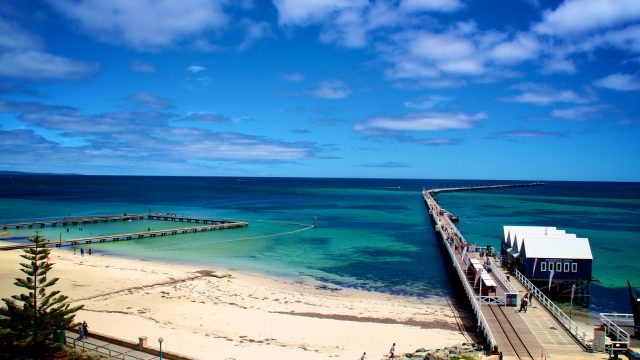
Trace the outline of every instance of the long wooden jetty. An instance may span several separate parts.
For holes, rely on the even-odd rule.
[[[87,245],[95,242],[99,243],[120,241],[136,239],[151,238],[159,236],[167,236],[208,231],[229,229],[246,227],[250,224],[248,222],[227,220],[169,215],[152,214],[144,215],[135,214],[133,215],[104,216],[100,217],[64,219],[57,221],[42,221],[7,224],[2,225],[3,229],[13,228],[17,229],[39,227],[41,228],[47,225],[54,227],[61,223],[64,226],[104,222],[117,221],[142,220],[146,218],[150,220],[173,221],[202,224],[200,225],[168,229],[143,231],[119,234],[103,235],[98,236],[55,241],[50,241],[46,246],[53,247]],[[34,246],[31,244],[11,244],[13,245],[0,246],[0,251],[28,248]]]
[[[531,183],[527,184],[514,184],[423,190],[423,197],[435,230],[455,273],[470,303],[477,321],[477,328],[483,335],[492,351],[501,352],[504,359],[525,359],[529,360],[559,358],[584,359],[595,359],[594,354],[586,352],[585,339],[579,339],[560,322],[553,315],[546,307],[548,304],[544,302],[539,291],[533,291],[537,307],[531,303],[527,313],[521,313],[516,306],[520,304],[520,298],[532,290],[528,284],[513,283],[506,272],[498,267],[499,261],[486,255],[493,253],[491,247],[481,247],[469,243],[455,226],[449,216],[449,212],[442,208],[435,199],[436,194],[448,192],[496,189],[513,187],[538,186],[543,183]]]
[[[531,183],[503,184],[493,185],[472,186],[462,187],[443,188],[435,189],[428,190],[429,193],[433,195],[440,193],[456,192],[467,191],[490,190],[495,189],[514,188],[525,187],[539,186],[543,186],[545,184],[542,182],[533,182]]]

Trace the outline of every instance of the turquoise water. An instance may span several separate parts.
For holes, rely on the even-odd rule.
[[[422,188],[503,183],[498,181],[359,179],[212,178],[176,177],[42,176],[0,176],[0,222],[5,223],[25,220],[128,213],[167,212],[193,216],[246,220],[251,224],[246,228],[91,245],[94,251],[120,256],[239,269],[296,280],[317,280],[341,286],[398,294],[429,297],[454,294],[449,273],[426,212],[421,195]],[[444,207],[461,216],[460,228],[468,239],[477,243],[498,245],[503,225],[546,225],[558,227],[590,239],[595,257],[594,275],[599,281],[592,286],[592,311],[627,311],[625,280],[640,284],[640,262],[634,260],[640,246],[640,184],[574,183],[552,182],[542,187],[445,194],[438,196]],[[68,234],[64,228],[45,228],[41,235],[53,240],[184,226],[181,222],[138,221],[79,225],[71,228]],[[23,229],[9,234],[14,242],[33,235],[35,229]],[[318,217],[318,227],[291,234],[252,239],[259,236],[273,235],[302,229]]]
[[[591,307],[591,311],[629,311],[626,281],[629,280],[636,288],[640,286],[640,263],[637,259],[640,252],[640,199],[631,197],[625,198],[608,198],[581,195],[577,196],[542,195],[544,189],[532,190],[511,190],[466,192],[442,194],[438,196],[441,205],[460,217],[459,228],[468,241],[483,244],[491,244],[499,249],[503,225],[555,226],[581,237],[589,238],[594,257],[593,268],[593,276],[595,280],[591,288],[593,297]]]

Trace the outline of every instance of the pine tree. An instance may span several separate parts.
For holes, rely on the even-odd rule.
[[[74,324],[74,313],[83,308],[83,305],[72,307],[67,301],[68,297],[60,294],[58,290],[47,292],[47,288],[55,285],[59,278],[53,278],[47,279],[47,274],[54,265],[48,261],[51,250],[45,247],[46,243],[45,239],[38,234],[30,239],[34,246],[23,249],[24,254],[19,255],[27,261],[20,264],[24,277],[15,279],[14,285],[26,289],[25,293],[2,299],[6,307],[0,307],[0,335],[6,345],[26,345],[34,349],[43,348],[50,343],[54,329],[70,329]]]

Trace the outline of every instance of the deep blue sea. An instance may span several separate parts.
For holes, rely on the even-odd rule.
[[[303,281],[318,281],[343,286],[395,294],[429,297],[451,295],[452,289],[441,249],[436,241],[421,195],[422,188],[511,183],[506,181],[269,178],[161,177],[34,175],[0,175],[0,223],[80,216],[166,212],[185,215],[244,220],[251,222],[247,228],[92,245],[93,250],[114,255],[231,268]],[[459,227],[468,240],[481,244],[499,245],[503,225],[528,225],[555,226],[590,239],[595,259],[593,276],[599,281],[592,284],[591,311],[629,311],[626,290],[626,279],[640,287],[640,185],[631,183],[547,182],[544,186],[446,194],[439,195],[440,204],[462,218]],[[81,225],[69,228],[45,228],[41,233],[52,241],[63,239],[176,227],[181,224],[143,220],[139,221]],[[24,229],[4,234],[4,238],[18,241],[34,234],[34,229]],[[315,216],[319,227],[290,234],[270,236],[302,229],[302,224],[311,224]]]

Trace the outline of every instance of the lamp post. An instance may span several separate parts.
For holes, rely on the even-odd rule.
[[[158,338],[159,346],[159,359],[162,360],[162,348],[163,338],[161,337]]]

